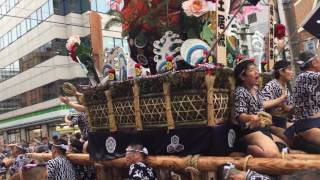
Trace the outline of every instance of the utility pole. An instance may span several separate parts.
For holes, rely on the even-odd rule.
[[[298,68],[296,68],[295,59],[297,59],[299,55],[300,51],[300,37],[298,33],[298,29],[296,21],[295,9],[294,5],[294,1],[290,0],[282,0],[283,6],[283,10],[285,14],[286,21],[289,37],[290,52],[291,58],[292,67],[295,73]]]

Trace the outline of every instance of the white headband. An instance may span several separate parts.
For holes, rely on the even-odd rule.
[[[138,150],[131,148],[127,148],[126,151],[130,151],[139,152],[145,154],[147,156],[148,156],[148,152],[147,148],[143,147],[143,149],[142,150]]]
[[[59,147],[65,150],[66,150],[70,149],[68,147],[68,145],[62,144],[60,145],[54,145],[55,147]]]
[[[302,68],[303,68],[309,63],[314,60],[314,58],[318,56],[319,55],[314,55],[314,56],[310,58],[306,61],[305,62],[301,60],[298,60],[296,63]]]

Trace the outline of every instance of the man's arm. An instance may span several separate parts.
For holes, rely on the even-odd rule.
[[[85,112],[86,110],[85,106],[72,102],[71,102],[69,98],[64,96],[60,96],[59,98],[61,102],[63,102],[65,104],[70,106],[76,110],[76,111],[81,112]]]

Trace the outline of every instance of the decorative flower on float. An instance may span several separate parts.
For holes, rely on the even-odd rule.
[[[69,51],[69,55],[74,62],[79,63],[86,73],[90,80],[92,84],[97,83],[99,83],[99,79],[97,73],[95,69],[93,56],[92,55],[92,48],[90,47],[86,47],[83,42],[82,44],[79,35],[73,35],[68,39],[66,45],[66,49]]]
[[[209,11],[215,11],[216,7],[215,3],[211,2],[212,1],[200,0],[188,0],[182,3],[182,7],[187,16],[192,16],[199,17],[203,15]]]
[[[117,11],[121,11],[124,5],[124,0],[106,0],[106,4],[108,8],[109,6],[111,9],[112,10]]]
[[[135,63],[135,77],[139,77],[142,76],[142,65],[137,63],[136,65]]]
[[[275,34],[274,34],[276,38],[281,39],[283,39],[285,36],[286,31],[286,27],[282,24],[276,24],[275,27]]]
[[[286,32],[286,27],[282,24],[276,24],[274,27],[274,38],[275,36],[274,42],[275,52],[274,50],[275,55],[278,59],[282,59],[283,54],[282,53],[285,48],[286,44],[285,38]]]
[[[240,21],[244,20],[245,17],[249,15],[257,12],[261,12],[264,8],[259,2],[258,4],[254,6],[255,5],[244,6],[237,15],[237,19]],[[233,0],[231,6],[230,15],[234,15],[238,9],[239,9],[242,2],[242,0]]]
[[[122,19],[122,23],[123,35],[127,35],[129,31],[136,30],[141,30],[149,32],[154,31],[161,29],[160,27],[167,23],[170,25],[178,23],[178,18],[179,20],[180,14],[177,6],[177,1],[173,1],[149,0],[128,0],[124,2],[124,6],[120,13]],[[165,9],[168,5],[168,10]]]
[[[72,36],[68,39],[66,44],[66,48],[69,52],[70,57],[71,57],[74,62],[79,63],[79,59],[77,57],[76,51],[78,47],[81,43],[80,36],[76,35],[74,35]]]

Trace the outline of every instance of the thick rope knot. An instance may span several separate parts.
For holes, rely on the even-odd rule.
[[[187,167],[183,170],[186,170],[184,171],[190,173],[192,177],[196,177],[200,175],[200,171],[198,170],[198,166],[199,156],[201,155],[195,155],[193,156],[189,155],[187,161]]]
[[[244,171],[247,171],[247,165],[250,158],[254,158],[253,157],[252,155],[249,155],[245,157],[243,168]]]

